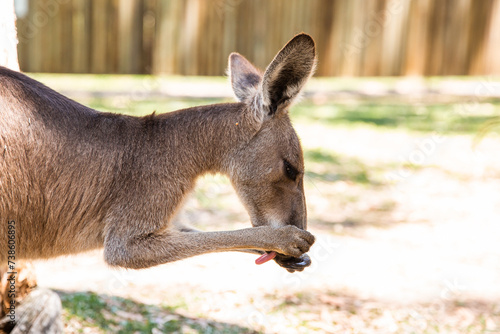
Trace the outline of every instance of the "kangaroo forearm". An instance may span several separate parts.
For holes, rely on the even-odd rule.
[[[105,245],[105,258],[108,263],[119,266],[138,269],[145,268],[207,253],[225,251],[240,250],[253,248],[257,248],[263,250],[271,246],[271,242],[266,242],[269,238],[269,231],[264,231],[267,229],[258,228],[252,229],[250,228],[237,231],[199,232],[183,232],[175,231],[162,234],[148,236],[147,238],[141,237],[131,239],[124,245],[117,245],[111,242]]]
[[[292,255],[302,254],[311,245],[310,238],[315,239],[307,232],[291,226],[276,228],[268,226],[257,227],[233,231],[201,232],[182,232],[174,231],[146,237],[135,238],[123,244],[113,242],[111,237],[105,247],[105,258],[108,264],[136,269],[145,268],[165,263],[171,262],[206,253],[226,251],[245,251],[250,249],[264,251],[276,251],[283,254]],[[298,239],[305,239],[300,250],[289,247],[289,241],[295,238]]]

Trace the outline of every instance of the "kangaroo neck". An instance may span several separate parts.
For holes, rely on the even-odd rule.
[[[256,132],[255,126],[248,114],[245,103],[227,103],[196,107],[156,116],[158,120],[151,122],[160,128],[158,141],[160,154],[166,154],[165,160],[169,168],[174,168],[185,171],[186,175],[193,177],[206,173],[220,173],[227,174],[232,154],[251,140]],[[147,124],[148,116],[142,120]]]

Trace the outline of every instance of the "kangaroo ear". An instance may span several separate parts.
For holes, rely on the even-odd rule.
[[[256,94],[262,78],[261,72],[257,69],[243,56],[237,53],[231,53],[229,57],[229,68],[232,87],[236,97],[241,102],[247,100]]]
[[[303,33],[296,36],[285,45],[267,68],[264,74],[262,87],[263,107],[267,107],[268,111],[271,116],[278,112],[286,109],[299,94],[305,84],[314,71],[315,65],[315,45],[313,39],[308,35]]]

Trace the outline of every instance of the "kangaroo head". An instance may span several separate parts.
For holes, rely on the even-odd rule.
[[[255,133],[249,142],[235,154],[231,162],[230,179],[250,215],[253,226],[270,225],[278,226],[293,225],[306,230],[306,208],[303,183],[304,169],[303,154],[299,140],[288,116],[288,109],[299,94],[304,85],[312,74],[315,66],[315,47],[313,39],[305,34],[299,34],[292,39],[276,56],[263,74],[241,55],[233,52],[229,58],[229,67],[232,86],[237,99],[245,104],[245,108],[254,125]]]

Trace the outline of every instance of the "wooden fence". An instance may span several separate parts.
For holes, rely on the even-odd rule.
[[[29,0],[27,13],[18,16],[19,57],[22,70],[36,72],[119,73],[142,73],[196,75],[222,75],[226,69],[229,52],[238,51],[263,69],[281,46],[295,34],[303,31],[312,35],[317,43],[319,63],[317,75],[324,76],[342,75],[363,76],[422,75],[477,75],[500,74],[500,0]]]

